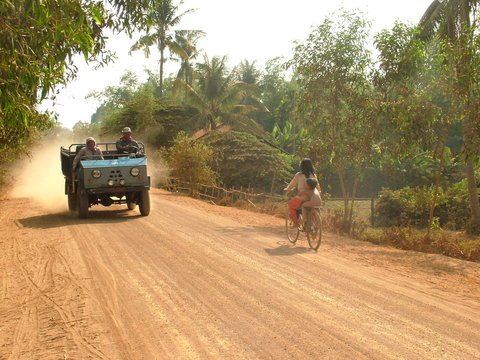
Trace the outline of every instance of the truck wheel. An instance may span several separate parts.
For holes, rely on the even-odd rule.
[[[88,200],[88,195],[85,191],[85,190],[79,188],[77,192],[78,197],[77,198],[77,204],[78,214],[79,218],[87,218],[88,214],[89,201]]]
[[[136,193],[128,193],[124,196],[126,196],[126,203],[129,210],[133,210],[135,209],[137,205],[138,197]]]
[[[147,190],[142,190],[140,194],[140,198],[139,209],[142,216],[148,216],[150,212],[150,202],[149,191]]]
[[[76,194],[74,194],[68,193],[68,207],[69,211],[75,211],[77,207],[77,199]]]

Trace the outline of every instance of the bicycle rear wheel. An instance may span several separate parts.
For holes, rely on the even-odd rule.
[[[312,249],[317,250],[321,244],[322,236],[322,227],[320,213],[319,209],[313,209],[310,219],[307,234],[307,238],[309,245]]]
[[[287,206],[286,219],[285,224],[286,228],[286,232],[288,240],[292,243],[295,244],[298,238],[300,232],[298,227],[290,216],[289,211]]]

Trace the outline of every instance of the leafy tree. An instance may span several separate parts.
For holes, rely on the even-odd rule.
[[[131,48],[132,52],[143,48],[147,56],[149,55],[151,46],[156,45],[160,53],[159,70],[159,87],[160,95],[164,94],[163,93],[164,65],[165,61],[165,50],[167,49],[186,61],[188,61],[191,54],[195,53],[194,45],[194,41],[188,41],[188,39],[193,40],[203,35],[203,31],[193,30],[182,30],[174,31],[173,28],[177,26],[186,14],[195,10],[191,9],[179,14],[179,7],[174,4],[174,0],[152,0],[152,5],[146,18],[147,33],[140,38]],[[179,4],[184,3],[181,0]]]
[[[373,76],[380,99],[379,114],[382,118],[382,126],[386,126],[386,139],[382,143],[382,148],[397,157],[409,156],[423,150],[422,147],[431,145],[434,140],[432,125],[439,115],[439,107],[433,102],[431,94],[434,89],[431,82],[423,74],[433,75],[432,70],[427,69],[426,54],[423,42],[417,37],[418,33],[416,29],[410,26],[397,22],[391,30],[384,30],[375,35],[375,44],[379,54],[378,69]]]
[[[444,57],[438,53],[438,43],[433,44],[427,48],[418,35],[418,29],[401,23],[397,22],[391,30],[384,30],[377,35],[375,43],[379,52],[379,69],[376,74],[375,81],[381,95],[380,115],[382,115],[386,138],[382,145],[389,152],[384,157],[400,164],[413,165],[413,174],[436,174],[436,176],[430,176],[431,181],[421,180],[428,185],[435,183],[434,194],[432,198],[430,223],[433,224],[433,218],[443,170],[446,158],[445,153],[446,142],[451,121],[450,107],[446,97],[449,91],[448,73],[443,64]],[[416,182],[412,176],[410,184]],[[388,163],[384,163],[383,167],[388,167]]]
[[[435,35],[447,40],[451,46],[445,49],[453,48],[456,54],[450,57],[449,63],[453,72],[457,77],[455,84],[456,96],[455,103],[461,110],[463,129],[464,145],[470,206],[472,214],[472,232],[480,233],[480,204],[476,185],[474,159],[479,156],[477,136],[479,127],[477,113],[479,96],[477,92],[478,84],[478,53],[476,28],[472,29],[472,18],[480,1],[476,0],[434,0],[426,10],[419,24],[422,36],[427,39],[431,39]]]
[[[106,86],[103,91],[93,91],[88,94],[86,98],[93,98],[100,102],[102,107],[102,112],[111,112],[119,108],[132,99],[139,86],[138,76],[132,71],[127,71],[120,77],[120,85],[116,86]]]
[[[128,70],[121,78],[119,86],[107,86],[102,92],[91,92],[88,96],[96,99],[101,103],[96,113],[100,117],[94,122],[100,125],[103,134],[117,134],[121,128],[128,126],[135,130],[141,129],[152,122],[152,113],[155,109],[155,102],[154,97],[155,85],[148,81],[143,84],[139,84],[136,74]]]
[[[294,74],[299,89],[296,104],[304,119],[303,123],[311,136],[311,143],[304,142],[304,152],[308,153],[313,160],[325,164],[330,164],[336,169],[344,200],[344,226],[349,230],[352,219],[353,205],[360,174],[372,155],[372,149],[377,139],[378,130],[376,112],[374,108],[372,86],[368,76],[371,65],[371,56],[366,47],[368,35],[368,23],[359,15],[343,11],[336,19],[326,18],[323,23],[314,29],[304,44],[297,44],[294,56],[290,63],[294,70]],[[346,189],[345,172],[348,167],[355,168],[351,192]]]
[[[181,105],[165,96],[161,98],[157,97],[158,84],[155,76],[151,74],[150,78],[144,83],[139,83],[136,76],[128,71],[122,78],[119,86],[107,86],[104,91],[90,94],[101,102],[95,114],[97,120],[91,123],[97,124],[103,135],[111,135],[118,136],[119,130],[128,125],[135,133],[135,137],[152,146],[156,147],[165,146],[171,146],[174,138],[180,130],[191,132],[195,131],[191,119],[197,114],[194,108]]]
[[[40,131],[50,128],[54,123],[54,118],[48,114],[40,114],[36,107],[38,103],[52,94],[59,85],[63,85],[75,77],[77,69],[73,62],[74,55],[81,54],[86,62],[95,62],[101,66],[111,60],[111,54],[105,50],[105,33],[106,28],[129,33],[143,25],[143,10],[151,0],[109,0],[104,2],[85,0],[81,1],[59,0],[32,0],[30,1],[0,1],[0,82],[0,162],[12,157],[13,152],[25,149],[30,139]]]
[[[275,126],[283,129],[287,122],[291,122],[293,127],[292,131],[295,133],[296,129],[296,114],[294,114],[296,87],[294,82],[288,81],[285,77],[285,67],[282,62],[282,58],[274,58],[266,63],[265,68],[258,83],[261,94],[261,101],[268,110],[268,112],[262,112],[255,117],[259,123],[262,124],[266,131],[271,132]],[[295,151],[295,145],[292,150]]]
[[[123,106],[115,112],[115,116],[111,118],[104,126],[104,130],[110,131],[115,130],[117,131],[126,126],[130,127],[138,133],[151,131],[152,128],[159,125],[155,119],[154,115],[158,108],[158,102],[154,95],[155,85],[150,82],[148,82],[141,85],[136,92],[134,92],[131,99],[123,104]]]
[[[200,140],[202,143],[207,144],[210,148],[215,149],[213,169],[219,174],[219,177],[225,186],[230,187],[251,187],[268,190],[275,189],[278,184],[283,188],[284,183],[290,178],[291,174],[290,158],[282,153],[277,149],[268,145],[258,138],[250,134],[242,132],[230,131],[228,132],[210,132]]]

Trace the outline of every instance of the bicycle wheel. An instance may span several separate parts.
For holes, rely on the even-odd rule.
[[[319,209],[315,209],[312,213],[310,219],[307,234],[307,238],[309,245],[312,249],[317,250],[321,244],[322,234],[322,227],[320,213]]]
[[[286,219],[285,224],[286,228],[286,232],[288,240],[292,243],[295,244],[298,238],[300,232],[298,227],[290,216],[289,211],[287,206]]]

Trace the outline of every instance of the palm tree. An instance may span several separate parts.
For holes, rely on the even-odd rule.
[[[463,37],[469,33],[472,27],[472,18],[476,10],[480,0],[434,0],[426,10],[419,23],[419,27],[421,32],[421,36],[425,39],[431,38],[435,35],[447,40],[453,45],[457,45],[460,41],[464,41]],[[471,129],[474,125],[474,121],[473,116],[467,116],[468,108],[462,121],[464,142],[466,153],[466,162],[468,186],[472,220],[472,229],[475,233],[480,231],[480,205],[477,188],[474,169],[474,162],[472,158],[474,154],[474,142]],[[465,78],[466,73],[464,73],[465,66],[456,66],[457,78]],[[463,86],[463,93],[468,100],[471,94],[471,90],[469,86]],[[468,57],[462,58],[468,61]]]
[[[196,65],[196,79],[192,85],[187,84],[182,80],[182,84],[186,89],[188,102],[198,110],[199,114],[196,119],[203,127],[210,130],[214,130],[221,124],[227,124],[242,128],[252,132],[257,133],[262,131],[259,125],[247,115],[258,108],[254,106],[244,104],[244,101],[248,95],[249,91],[249,84],[235,80],[235,72],[227,70],[226,57],[214,57],[210,60],[206,55],[203,62]]]
[[[246,83],[257,83],[260,77],[260,73],[259,71],[255,66],[255,61],[251,62],[247,60],[243,60],[238,67],[238,79]]]
[[[150,53],[149,47],[156,44],[160,53],[159,70],[159,91],[161,96],[163,92],[163,68],[165,61],[165,51],[167,48],[181,57],[184,56],[180,46],[175,41],[175,32],[170,29],[178,25],[183,17],[196,9],[189,9],[182,13],[178,14],[178,6],[174,5],[172,0],[154,0],[154,4],[147,18],[147,28],[154,30],[151,34],[147,29],[147,34],[143,36],[131,47],[131,51],[143,49],[148,57]],[[180,0],[179,5],[184,2]],[[199,32],[193,30],[191,32]]]
[[[419,27],[424,38],[430,38],[436,34],[447,38],[452,42],[456,41],[471,26],[471,18],[480,0],[434,0],[427,9],[423,15],[419,23]]]
[[[175,53],[180,57],[181,64],[179,70],[177,74],[177,78],[183,79],[187,85],[191,85],[193,80],[193,74],[194,70],[190,60],[194,60],[198,56],[199,52],[197,48],[197,43],[200,38],[206,34],[202,31],[192,30],[180,30],[175,32],[175,44],[177,45]]]
[[[247,92],[247,96],[244,100],[244,104],[251,106],[257,110],[251,115],[256,119],[258,119],[265,114],[269,112],[268,108],[264,105],[260,98],[261,96],[261,89],[259,85],[259,80],[261,76],[261,72],[255,67],[255,61],[251,62],[247,60],[243,60],[237,67],[236,71],[237,75],[237,79],[244,84],[244,87]]]

